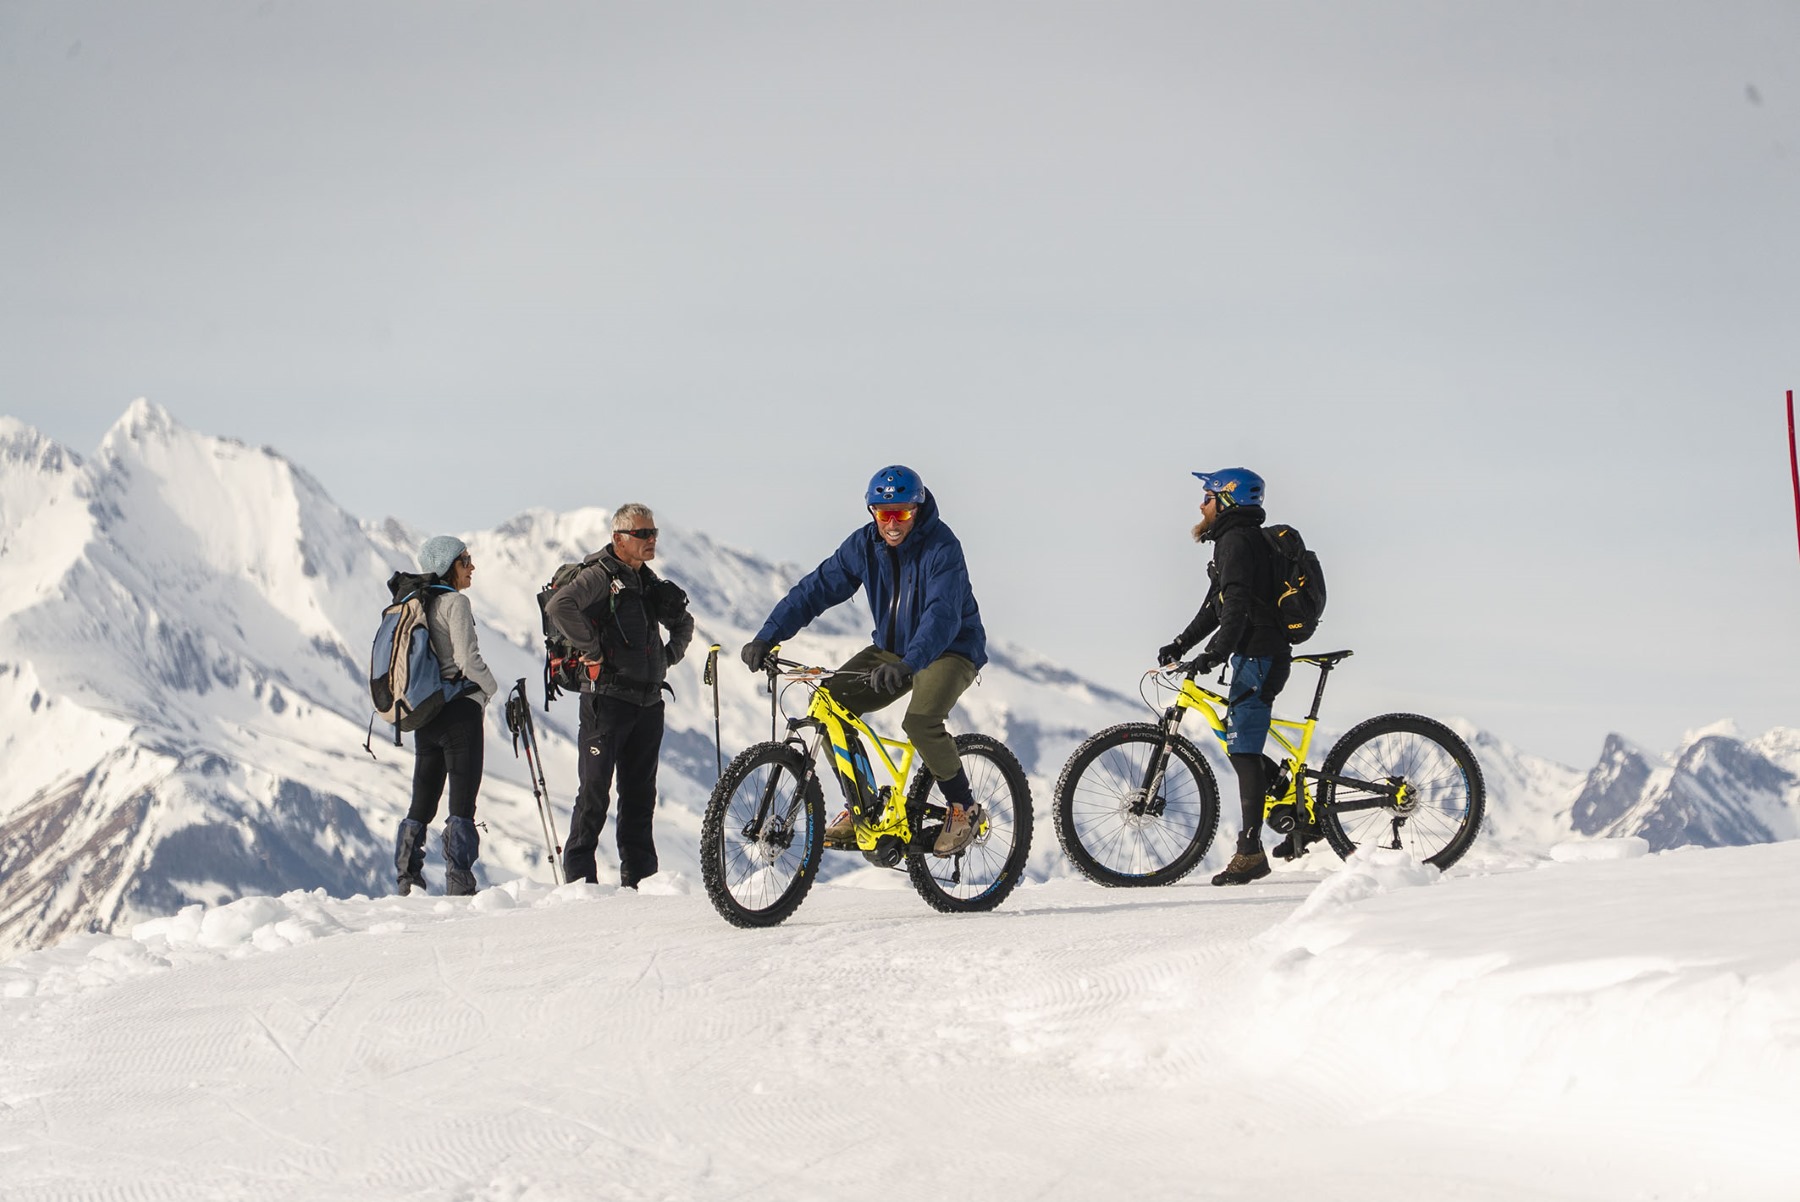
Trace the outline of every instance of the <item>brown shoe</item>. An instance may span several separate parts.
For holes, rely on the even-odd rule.
[[[984,815],[979,804],[967,807],[952,803],[948,806],[946,820],[933,846],[933,854],[939,857],[949,857],[963,850],[973,841],[978,827]]]
[[[823,846],[828,849],[841,850],[855,850],[857,846],[854,833],[854,822],[849,810],[845,808],[825,830],[823,834]]]
[[[1234,855],[1227,867],[1212,878],[1212,884],[1217,886],[1245,884],[1269,875],[1271,871],[1265,852],[1260,850],[1250,853],[1240,852]]]

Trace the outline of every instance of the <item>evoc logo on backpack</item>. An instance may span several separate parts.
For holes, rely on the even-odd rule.
[[[1299,644],[1313,635],[1326,604],[1326,587],[1318,557],[1306,547],[1298,531],[1287,525],[1265,527],[1263,531],[1273,552],[1277,590],[1275,605],[1277,618],[1290,645]]]
[[[429,583],[430,578],[397,572],[388,584],[395,601],[385,608],[372,647],[370,669],[370,692],[377,716],[400,731],[412,731],[429,723],[448,701],[461,694],[465,683],[460,676],[448,678],[430,640],[429,610],[440,595],[453,591],[448,585]]]

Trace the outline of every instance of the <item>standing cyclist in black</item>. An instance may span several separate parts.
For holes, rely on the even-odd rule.
[[[1276,611],[1277,571],[1274,553],[1261,529],[1266,519],[1263,478],[1245,468],[1229,468],[1214,472],[1194,472],[1205,488],[1200,520],[1191,531],[1196,542],[1213,542],[1216,550],[1208,567],[1209,589],[1201,608],[1185,630],[1158,651],[1158,663],[1173,664],[1210,633],[1217,632],[1195,663],[1201,675],[1229,662],[1231,677],[1226,724],[1226,748],[1238,781],[1242,824],[1233,859],[1212,881],[1215,886],[1244,884],[1270,874],[1261,840],[1268,775],[1263,753],[1272,714],[1272,703],[1286,683],[1291,669],[1290,647]]]
[[[579,791],[563,855],[566,880],[597,882],[596,849],[607,815],[615,772],[619,791],[617,835],[621,886],[632,888],[659,869],[653,834],[657,771],[664,726],[663,692],[668,668],[682,660],[695,629],[685,592],[650,569],[659,534],[650,508],[628,503],[613,513],[611,545],[586,560],[581,571],[553,594],[544,611],[590,671],[581,686]]]

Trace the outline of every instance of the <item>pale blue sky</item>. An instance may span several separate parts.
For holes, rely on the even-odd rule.
[[[1585,767],[1611,729],[1663,750],[1687,728],[1732,715],[1749,731],[1797,723],[1800,580],[1780,402],[1800,378],[1800,5],[1770,4],[1054,4],[0,3],[0,408],[86,453],[132,398],[146,395],[195,428],[274,446],[303,464],[352,512],[448,529],[494,526],[522,508],[646,500],[662,518],[777,557],[815,563],[858,521],[865,478],[891,460],[918,467],[966,545],[988,628],[1125,690],[1198,604],[1204,558],[1186,537],[1199,494],[1188,470],[1245,464],[1269,477],[1272,516],[1298,525],[1325,559],[1333,599],[1316,648],[1355,647],[1325,711],[1341,723],[1391,707],[1466,717],[1523,746]],[[395,468],[404,444],[440,481]]]

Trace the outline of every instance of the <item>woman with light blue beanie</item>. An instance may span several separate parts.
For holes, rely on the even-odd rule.
[[[498,691],[498,683],[480,655],[471,605],[465,593],[471,584],[474,566],[465,543],[454,536],[442,535],[428,539],[417,553],[424,580],[410,585],[427,589],[427,620],[432,646],[448,680],[461,677],[464,689],[416,732],[412,799],[408,816],[400,825],[395,854],[399,894],[426,889],[422,873],[427,828],[435,817],[447,782],[450,812],[441,845],[446,864],[446,893],[463,896],[477,892],[473,868],[479,852],[479,836],[474,823],[475,804],[484,769],[484,706]]]

